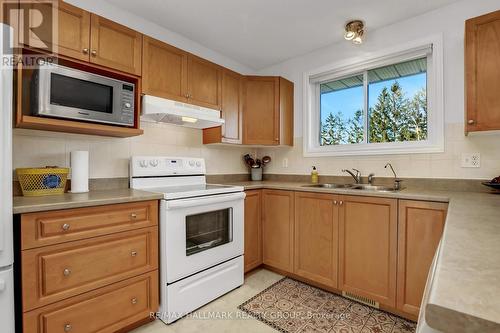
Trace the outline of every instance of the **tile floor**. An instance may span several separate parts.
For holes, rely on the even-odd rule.
[[[246,277],[244,285],[237,289],[199,309],[193,313],[193,317],[186,317],[168,326],[158,320],[143,326],[130,333],[210,333],[227,333],[231,332],[244,333],[276,333],[277,331],[265,324],[257,320],[250,317],[243,312],[237,309],[238,306],[268,287],[280,280],[284,276],[262,269],[253,273]],[[231,316],[231,319],[214,318],[208,319],[203,319],[214,313],[220,316],[224,315]]]

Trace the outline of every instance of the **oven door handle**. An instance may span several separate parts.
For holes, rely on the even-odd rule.
[[[239,192],[223,195],[218,195],[202,197],[197,197],[188,199],[184,199],[168,201],[167,200],[166,207],[168,210],[182,208],[186,208],[221,203],[234,201],[244,199],[246,195],[244,192]]]

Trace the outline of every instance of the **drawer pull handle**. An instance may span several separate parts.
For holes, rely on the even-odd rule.
[[[71,270],[68,268],[67,268],[63,270],[63,275],[65,276],[69,276],[71,274]]]
[[[136,257],[138,253],[137,251],[132,251],[131,254],[132,257]]]
[[[65,324],[64,327],[64,331],[66,332],[70,332],[72,328],[72,325],[70,324]]]
[[[65,231],[69,230],[70,228],[70,224],[66,223],[62,225],[62,229]]]
[[[131,304],[135,304],[133,305],[137,304],[138,301],[137,298],[135,298],[135,297],[131,299]]]
[[[131,213],[130,216],[132,219],[136,219],[137,218],[137,214],[135,213]]]

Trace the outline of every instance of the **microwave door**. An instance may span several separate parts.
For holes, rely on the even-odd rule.
[[[121,96],[122,82],[99,76],[91,73],[87,73],[59,66],[53,66],[53,68],[48,67],[41,68],[39,74],[39,89],[38,113],[45,116],[104,123],[130,125],[130,123],[123,123],[120,113],[115,111],[121,109]]]

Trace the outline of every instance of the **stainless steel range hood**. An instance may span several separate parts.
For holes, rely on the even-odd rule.
[[[144,95],[142,98],[142,110],[141,121],[159,123],[168,123],[186,127],[196,128],[200,129],[221,126],[224,122],[224,120],[220,118],[220,111],[218,110],[201,107],[190,104],[175,101],[148,95]]]

